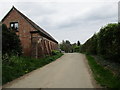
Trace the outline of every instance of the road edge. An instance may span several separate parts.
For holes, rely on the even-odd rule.
[[[84,57],[84,62],[90,75],[90,78],[92,83],[95,88],[103,88],[99,85],[101,84],[98,84],[96,80],[94,78],[93,73],[89,65],[88,61],[86,57],[86,55],[81,53]]]

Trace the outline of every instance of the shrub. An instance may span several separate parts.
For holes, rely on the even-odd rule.
[[[81,46],[81,52],[85,52],[91,54],[95,54],[99,55],[108,60],[114,61],[115,62],[119,62],[120,64],[120,56],[119,58],[120,54],[120,24],[109,24],[101,28],[99,32],[96,34],[95,34],[89,39]]]
[[[2,24],[2,52],[3,56],[5,54],[12,55],[10,54],[21,55],[22,53],[22,49],[19,37],[16,35],[15,31],[11,30],[9,30],[5,24]]]
[[[61,52],[57,50],[52,50],[52,55],[57,55]]]

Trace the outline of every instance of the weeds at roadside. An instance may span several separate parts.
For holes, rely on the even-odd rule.
[[[58,53],[56,54],[51,56],[47,56],[44,58],[38,59],[27,57],[20,56],[20,57],[12,55],[12,56],[7,59],[9,59],[8,62],[4,61],[3,60],[2,67],[2,84],[4,84],[13,80],[19,77],[24,75],[25,74],[30,72],[47,64],[53,61],[55,61],[55,60],[63,55],[62,53]]]
[[[93,73],[93,75],[96,81],[102,86],[108,88],[120,88],[120,77],[118,77],[114,75],[113,74],[110,70],[106,69],[102,66],[100,64],[96,63],[95,59],[91,56],[90,55],[86,55],[86,56],[88,60],[88,62]]]

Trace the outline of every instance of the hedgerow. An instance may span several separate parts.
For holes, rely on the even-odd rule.
[[[110,60],[115,62],[119,62],[120,64],[120,24],[109,24],[101,28],[99,32],[95,34],[89,39],[81,46],[81,52],[86,52],[84,53],[99,55],[106,59],[106,60]]]

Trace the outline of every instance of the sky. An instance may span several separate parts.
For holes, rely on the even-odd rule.
[[[78,41],[78,40],[83,44],[88,39],[95,33],[97,33],[100,29],[102,27],[109,23],[117,23],[118,21],[118,1],[120,0],[1,0],[0,3],[0,20],[5,16],[12,7],[13,5],[21,12],[25,15],[42,28],[55,38],[59,43],[63,41],[61,40],[68,40],[72,43],[74,43]]]

